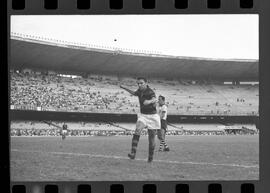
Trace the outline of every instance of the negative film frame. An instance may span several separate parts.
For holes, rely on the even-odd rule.
[[[268,77],[270,59],[269,52],[270,49],[269,40],[270,29],[269,31],[270,2],[266,0],[183,0],[110,0],[91,0],[89,4],[80,3],[78,10],[76,0],[8,0],[3,7],[7,7],[7,27],[5,33],[5,45],[7,49],[3,52],[3,57],[9,60],[10,19],[10,15],[44,15],[61,14],[65,15],[74,14],[86,15],[91,14],[259,14],[259,81],[260,83],[259,90],[260,138],[259,154],[260,164],[259,180],[257,181],[192,181],[183,181],[157,182],[153,181],[141,182],[68,182],[9,182],[9,146],[8,142],[9,130],[3,128],[1,137],[5,140],[5,159],[2,160],[5,173],[2,183],[6,187],[13,193],[22,192],[48,192],[52,193],[57,192],[119,192],[137,193],[146,192],[168,192],[199,193],[213,192],[217,193],[221,192],[250,193],[254,192],[259,193],[263,193],[270,192],[270,164],[269,151],[267,147],[270,145],[269,140],[270,133],[267,126],[270,124],[269,117],[269,75]],[[8,67],[1,71],[5,75],[9,68],[7,62],[0,67]],[[4,76],[5,80],[8,86],[8,76]],[[5,188],[2,185],[1,189]]]

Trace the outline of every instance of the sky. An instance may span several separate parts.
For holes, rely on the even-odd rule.
[[[222,14],[216,15],[210,15],[89,15],[67,15],[21,16],[19,15],[11,17],[11,32],[14,32],[23,34],[56,39],[73,42],[92,44],[103,46],[111,46],[121,48],[154,51],[162,54],[189,57],[198,57],[218,59],[258,59],[259,55],[259,15],[251,14],[240,15],[242,14],[226,15]]]

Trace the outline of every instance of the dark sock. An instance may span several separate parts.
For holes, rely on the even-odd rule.
[[[165,141],[163,141],[164,148],[169,148]]]
[[[164,141],[162,139],[160,142],[159,150],[162,150],[164,146]]]
[[[136,153],[137,146],[139,141],[140,135],[136,135],[134,134],[132,139],[132,143],[131,152],[134,156]]]
[[[147,158],[152,159],[153,159],[154,152],[155,146],[156,145],[150,145],[149,143],[149,157]]]

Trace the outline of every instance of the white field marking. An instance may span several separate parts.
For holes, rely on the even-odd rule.
[[[65,155],[80,156],[84,156],[97,158],[118,159],[122,159],[129,160],[129,158],[127,157],[119,156],[105,155],[101,155],[95,154],[97,155],[90,154],[78,153],[60,152],[51,152],[33,151],[28,151],[15,149],[11,149],[11,151],[15,152],[30,153],[41,153],[57,155]],[[164,163],[179,164],[201,165],[218,166],[234,167],[247,168],[259,168],[259,166],[257,165],[245,165],[235,164],[217,163],[199,162],[182,162],[178,161],[162,160],[154,160],[154,162]],[[134,160],[142,161],[146,161],[146,159],[143,159],[137,158]]]

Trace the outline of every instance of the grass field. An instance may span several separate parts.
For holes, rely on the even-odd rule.
[[[254,136],[167,136],[167,142],[171,149],[171,152],[157,152],[159,142],[156,140],[156,151],[153,163],[147,163],[148,147],[147,136],[142,136],[139,143],[136,160],[129,160],[126,155],[130,150],[131,140],[131,136],[93,137],[68,137],[63,142],[60,137],[11,137],[10,152],[11,150],[11,181],[56,181],[76,180],[99,181],[125,181],[134,180],[138,181],[157,180],[168,180],[172,181],[187,180],[259,180],[259,135]]]

